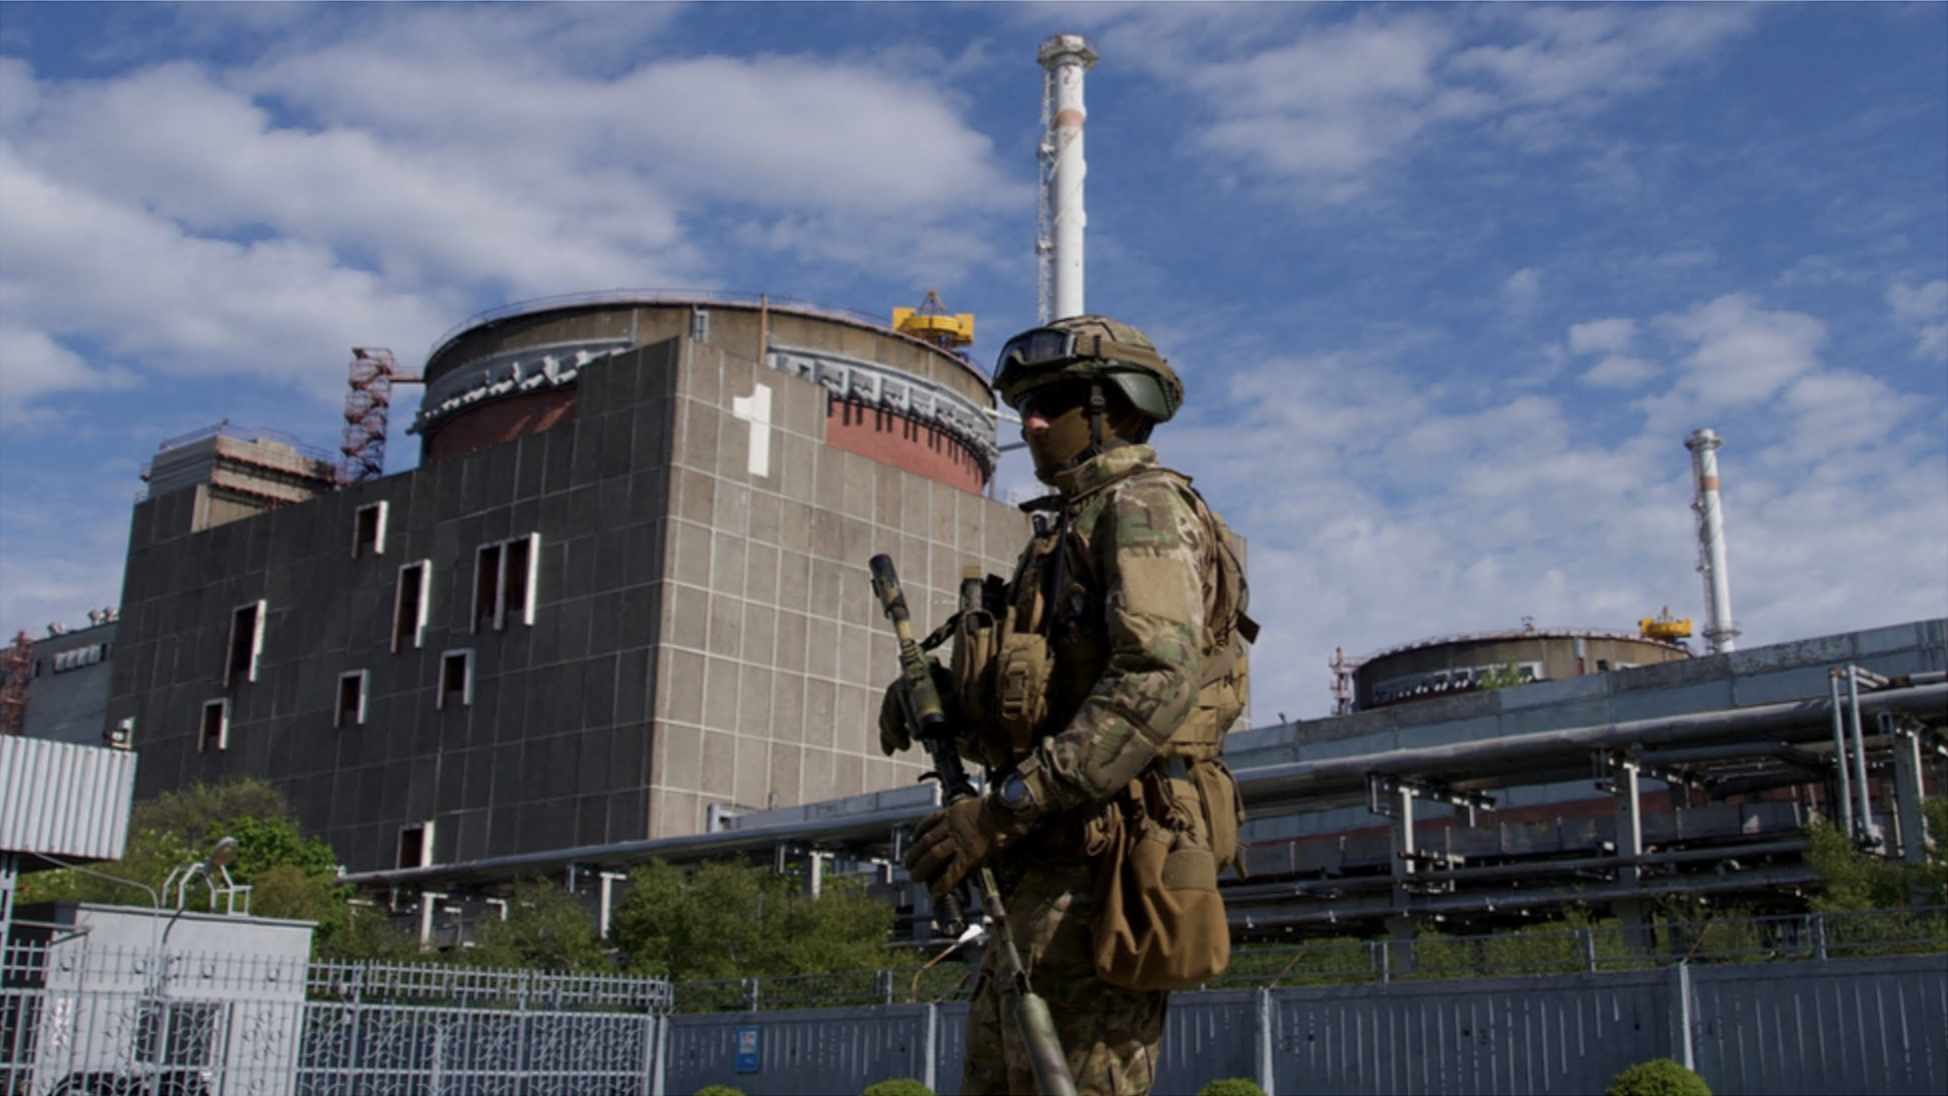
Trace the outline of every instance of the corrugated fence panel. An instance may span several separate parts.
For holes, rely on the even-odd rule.
[[[832,1010],[803,1010],[671,1017],[665,1092],[674,1094],[689,1093],[712,1083],[735,1087],[750,1096],[808,1096],[857,1091],[874,1082],[894,1077],[923,1077],[928,1006],[898,1005],[848,1010],[836,1016]],[[758,1029],[758,1069],[754,1072],[738,1072],[738,1034],[745,1027]]]
[[[0,850],[86,859],[117,859],[123,854],[136,762],[134,752],[0,735]]]
[[[1199,993],[1176,993],[1170,999],[1161,1055],[1161,1065],[1153,1090],[1161,1096],[1190,1096],[1212,1080],[1240,1077],[1249,1079],[1256,1078],[1257,1008],[1255,991],[1218,991]]]
[[[1909,956],[1819,963],[1819,978],[1809,978],[1804,964],[1692,968],[1695,1068],[1718,1093],[1759,1092],[1774,1094],[1865,1092],[1935,1096],[1948,1091],[1948,955]]]
[[[1670,1055],[1666,976],[1661,971],[1638,975],[1570,976],[1276,990],[1274,1067],[1279,1095],[1467,1093],[1540,1094],[1601,1092],[1616,1072],[1639,1061]]]
[[[937,1015],[934,1091],[940,1096],[959,1096],[961,1077],[965,1053],[969,1003],[961,1000],[943,1002],[935,1006]]]

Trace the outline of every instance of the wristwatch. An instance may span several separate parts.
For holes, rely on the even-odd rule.
[[[1025,780],[1019,770],[1008,774],[999,785],[996,791],[996,797],[1001,806],[1012,813],[1021,813],[1033,806],[1033,799]]]

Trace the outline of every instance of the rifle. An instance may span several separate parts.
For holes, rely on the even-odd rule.
[[[874,593],[895,630],[900,646],[901,676],[896,686],[912,739],[926,750],[935,768],[921,777],[941,783],[943,807],[977,795],[953,740],[953,732],[932,673],[930,661],[913,635],[910,616],[894,563],[884,554],[872,556],[869,565]],[[965,926],[962,888],[941,898],[936,908],[935,929],[943,936],[958,937]]]
[[[874,591],[899,640],[901,669],[898,692],[913,740],[925,746],[935,770],[925,775],[942,784],[943,806],[977,795],[960,758],[928,658],[913,637],[910,616],[894,564],[887,555],[874,555],[869,563]],[[1007,923],[1007,916],[992,869],[984,865],[979,871],[982,905],[995,922],[988,946],[998,945],[1013,1015],[1028,1048],[1037,1086],[1044,1096],[1075,1096],[1077,1091],[1045,1000],[1033,991]],[[965,922],[959,893],[951,893],[940,900],[937,928],[950,918],[955,927],[944,935],[957,936]]]

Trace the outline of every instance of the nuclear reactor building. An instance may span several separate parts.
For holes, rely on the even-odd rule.
[[[883,758],[871,738],[883,683],[895,671],[895,643],[871,599],[866,560],[883,551],[898,563],[922,627],[946,617],[964,566],[1004,570],[1027,533],[1023,515],[982,495],[996,458],[993,406],[983,375],[952,348],[971,339],[972,318],[927,309],[894,327],[835,311],[759,298],[674,299],[624,294],[511,308],[478,319],[444,340],[426,360],[418,468],[386,477],[350,461],[335,491],[316,460],[224,431],[171,448],[157,464],[206,465],[207,475],[152,477],[150,496],[135,507],[107,722],[141,751],[138,795],[238,775],[266,778],[285,789],[306,830],[328,839],[354,873],[702,832],[725,816],[912,785],[920,766]]]

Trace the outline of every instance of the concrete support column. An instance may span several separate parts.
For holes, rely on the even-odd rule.
[[[1639,764],[1628,756],[1613,756],[1611,763],[1612,790],[1616,800],[1615,819],[1616,853],[1624,861],[1617,870],[1618,883],[1634,888],[1641,884],[1642,870],[1639,862],[1645,851],[1642,831],[1641,778]],[[1621,924],[1626,944],[1632,955],[1642,956],[1650,950],[1643,917],[1643,903],[1637,898],[1612,902],[1612,909]]]
[[[1388,791],[1393,818],[1393,858],[1391,868],[1393,879],[1393,903],[1396,913],[1387,920],[1392,950],[1391,969],[1399,971],[1412,971],[1416,965],[1414,952],[1415,924],[1409,913],[1412,902],[1411,883],[1417,868],[1415,859],[1414,798],[1412,788],[1404,783]]]

